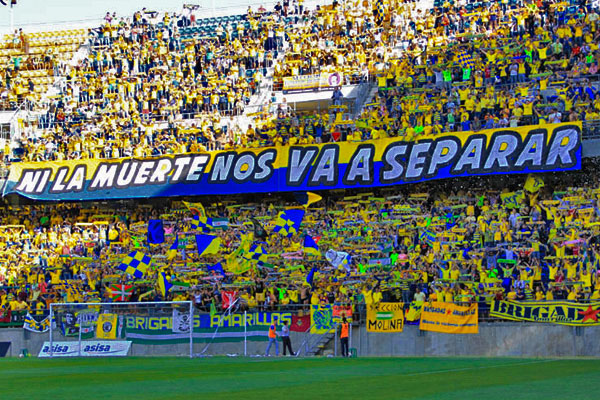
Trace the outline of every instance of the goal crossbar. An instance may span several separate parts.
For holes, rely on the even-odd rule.
[[[163,305],[167,306],[178,305],[188,306],[190,326],[189,327],[189,357],[193,359],[193,335],[194,313],[193,301],[153,301],[151,302],[110,302],[88,303],[74,303],[70,302],[60,303],[51,303],[49,309],[50,314],[49,345],[49,357],[53,358],[53,331],[55,319],[54,314],[56,309],[62,307],[70,308],[68,307],[76,308],[83,307],[87,308],[101,306],[109,306],[113,307],[128,306],[142,306]],[[81,323],[79,329],[79,347],[81,350]]]

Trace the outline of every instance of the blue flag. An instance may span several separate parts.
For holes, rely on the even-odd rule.
[[[308,274],[307,273],[306,282],[312,287],[314,276],[315,271],[316,273],[317,267],[312,267]]]
[[[167,280],[165,272],[161,271],[158,275],[157,279],[157,283],[161,294],[163,297],[167,297],[166,296],[169,291],[173,286],[174,285]]]
[[[290,210],[283,211],[279,213],[277,218],[274,223],[273,233],[278,233],[283,236],[287,237],[291,237],[299,232],[300,228],[305,212],[305,210],[301,209],[288,209]]]
[[[208,267],[208,271],[214,271],[225,276],[225,273],[222,266],[221,262],[220,262]]]
[[[213,254],[217,254],[220,250],[221,243],[221,239],[217,236],[210,235],[204,234],[195,235],[198,251],[198,255],[203,256]]]
[[[311,255],[321,256],[318,245],[317,244],[313,238],[309,235],[305,235],[303,246],[304,248],[304,252],[307,254],[313,254]]]
[[[153,219],[148,221],[147,242],[150,244],[159,244],[164,243],[165,239],[163,224],[163,221],[159,219]]]

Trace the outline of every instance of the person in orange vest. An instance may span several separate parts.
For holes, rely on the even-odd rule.
[[[341,330],[340,335],[342,356],[344,357],[348,357],[349,330],[349,324],[345,316],[342,319]]]
[[[275,350],[276,356],[279,356],[279,353],[277,337],[278,336],[277,331],[277,321],[275,318],[269,328],[268,334],[268,338],[269,340],[265,355],[267,358],[269,355],[270,349],[273,343],[275,343]]]

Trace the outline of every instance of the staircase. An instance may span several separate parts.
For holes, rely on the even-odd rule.
[[[367,87],[367,94],[363,96],[357,98],[354,116],[352,117],[355,119],[360,116],[364,109],[366,104],[370,102],[378,91],[378,85],[371,83],[366,83]]]
[[[56,76],[52,85],[48,89],[42,96],[42,100],[47,100],[54,97],[61,95],[66,87],[66,77],[72,68],[78,65],[80,61],[81,61],[88,57],[90,50],[89,45],[81,45],[77,51],[73,54],[72,58],[68,61],[65,69],[62,75]]]
[[[334,344],[335,336],[334,331],[329,333],[321,334],[308,334],[298,350],[297,355],[303,354],[305,356],[311,356],[324,355],[324,351],[328,349],[334,350],[332,348]]]
[[[328,333],[320,335],[314,346],[311,347],[307,353],[307,355],[314,356],[319,355],[323,355],[324,350],[331,347],[333,339],[335,341],[335,333],[331,332],[332,333]]]

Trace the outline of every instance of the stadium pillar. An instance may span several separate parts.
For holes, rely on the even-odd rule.
[[[190,334],[189,338],[190,342],[189,346],[190,354],[190,358],[193,358],[193,339],[194,319],[194,307],[192,302],[190,302],[189,309],[189,319],[190,323],[189,328],[189,334]]]
[[[349,351],[352,347],[352,323],[350,323],[349,326],[349,338],[348,349]]]
[[[338,343],[337,324],[336,324],[334,332],[334,356],[337,357],[338,353]]]
[[[52,351],[53,343],[53,326],[54,320],[53,309],[53,305],[51,302],[50,307],[50,311],[49,315],[50,319],[49,340],[49,345],[50,349],[49,350],[49,355],[51,359],[53,356],[53,349]]]
[[[358,334],[358,338],[359,342],[357,351],[358,355],[363,355],[361,354],[362,340],[362,330],[359,324],[358,329],[359,329]],[[366,325],[365,328],[366,330]]]
[[[247,356],[247,332],[246,315],[246,311],[244,311],[244,356]]]
[[[11,4],[9,8],[9,21],[10,33],[12,34],[14,30],[14,20],[13,9],[13,5]]]
[[[78,315],[80,315],[79,320],[78,339],[78,356],[81,357],[81,350],[82,328],[82,321],[81,314]]]

